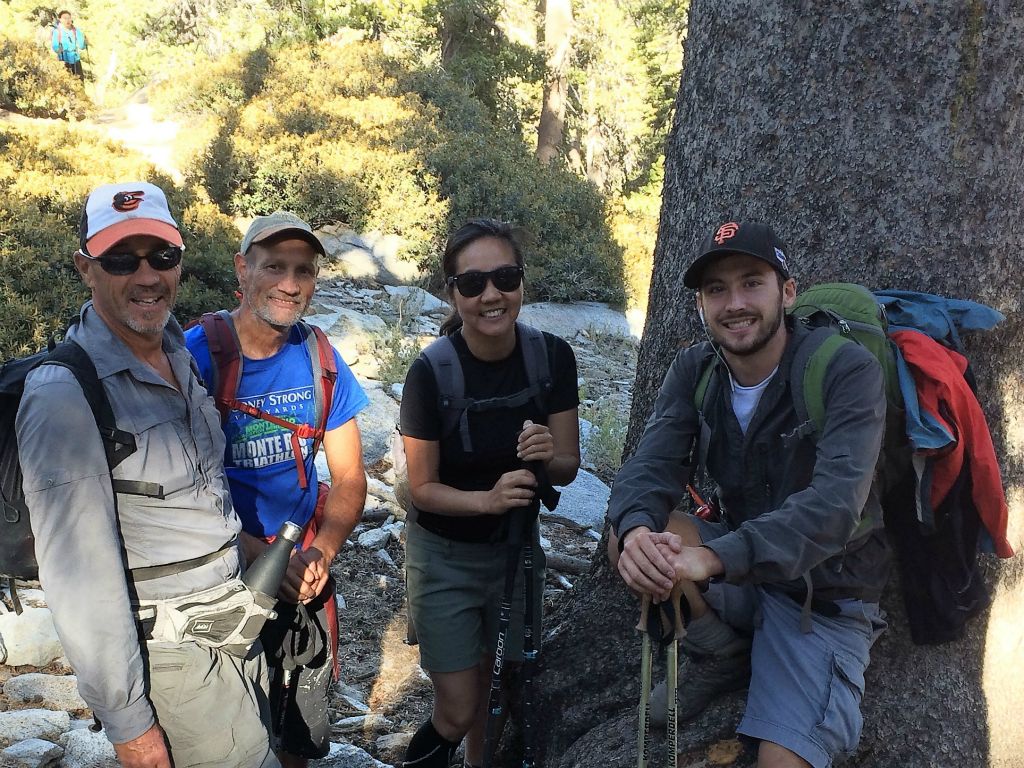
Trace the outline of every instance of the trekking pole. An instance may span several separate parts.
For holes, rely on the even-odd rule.
[[[487,706],[487,717],[485,729],[483,768],[491,768],[494,754],[500,733],[496,731],[503,712],[501,693],[502,672],[505,646],[511,621],[512,601],[521,545],[522,525],[515,525],[516,520],[510,520],[504,589],[499,609],[499,624]],[[514,510],[507,514],[515,515]]]
[[[523,755],[522,768],[537,768],[535,760],[535,746],[536,736],[534,726],[534,674],[538,657],[533,630],[534,603],[535,599],[533,579],[533,542],[531,521],[535,516],[526,514],[523,521],[524,533],[523,556],[524,594],[524,625],[522,683],[522,725]],[[534,502],[539,505],[539,501]]]
[[[642,597],[640,620],[636,628],[642,633],[641,662],[641,696],[639,709],[638,768],[647,768],[650,757],[650,697],[652,677],[652,662],[651,639],[652,627],[657,628],[659,641],[666,645],[666,764],[671,768],[676,768],[678,751],[677,728],[678,650],[678,641],[685,636],[685,622],[688,615],[688,603],[684,609],[681,583],[674,586],[668,602],[655,605],[656,613],[651,613],[652,602],[649,594]],[[662,613],[667,615],[671,627],[667,637],[662,631]]]
[[[641,695],[639,709],[639,735],[637,768],[647,768],[649,752],[650,716],[649,709],[651,686],[651,672],[652,662],[650,634],[648,630],[648,616],[651,604],[651,597],[645,593],[642,598],[640,619],[636,628],[642,634],[641,657]]]
[[[678,664],[678,643],[685,635],[683,605],[682,583],[677,583],[673,588],[670,598],[670,616],[673,625],[670,640],[667,646],[666,655],[667,681],[666,760],[668,768],[676,768],[678,752],[677,713]]]

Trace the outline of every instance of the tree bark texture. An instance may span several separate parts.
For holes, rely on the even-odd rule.
[[[1008,318],[995,332],[967,340],[1004,473],[1010,507],[1011,543],[1021,550],[1024,474],[1024,324],[1021,320],[1024,176],[1024,9],[1019,3],[972,0],[813,3],[777,0],[693,0],[674,126],[667,145],[664,195],[646,328],[640,351],[627,451],[634,449],[668,366],[677,350],[699,339],[692,292],[682,286],[682,275],[702,239],[718,224],[733,219],[765,220],[786,240],[799,285],[838,280],[976,299],[1001,310]],[[994,602],[989,612],[972,622],[964,640],[938,647],[912,646],[897,585],[891,585],[882,603],[890,617],[890,631],[874,646],[863,707],[865,723],[860,749],[847,765],[916,768],[1024,766],[1024,573],[1019,559],[984,563]],[[552,610],[543,679],[548,767],[635,765],[639,648],[636,601],[628,595],[601,553],[589,578],[578,580],[572,596]],[[680,729],[680,766],[753,764],[730,737],[744,706],[741,694],[712,705],[696,722]]]
[[[538,125],[538,141],[535,157],[546,165],[561,153],[568,91],[568,71],[570,59],[573,18],[571,0],[543,0],[544,20],[543,44],[547,55],[546,62],[542,109]]]

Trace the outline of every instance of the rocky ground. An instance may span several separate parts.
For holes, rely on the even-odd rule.
[[[341,632],[341,678],[332,696],[330,712],[334,724],[332,754],[318,766],[378,767],[399,764],[410,735],[429,714],[432,697],[430,683],[418,664],[418,649],[407,644],[404,579],[404,512],[394,498],[390,450],[401,391],[401,374],[419,346],[434,337],[447,306],[421,289],[343,277],[344,265],[324,271],[311,318],[326,330],[368,392],[372,404],[360,418],[370,489],[363,520],[332,567],[338,585]],[[566,491],[556,514],[542,513],[542,543],[550,559],[544,602],[548,610],[572,588],[576,575],[586,569],[597,547],[608,483],[626,420],[636,356],[636,340],[630,337],[623,316],[601,305],[555,307],[538,304],[524,308],[523,319],[566,337],[577,353],[582,401],[585,472]],[[89,712],[78,697],[43,607],[30,608],[20,617],[14,615],[8,593],[0,610],[0,655],[13,665],[0,667],[0,748],[0,766],[115,766],[106,739],[87,730]],[[27,591],[26,605],[45,605],[42,592]]]

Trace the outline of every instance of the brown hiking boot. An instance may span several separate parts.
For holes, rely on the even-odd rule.
[[[749,647],[739,652],[726,655],[706,655],[696,658],[690,658],[680,673],[677,691],[677,722],[682,723],[695,719],[713,699],[722,694],[743,689],[749,686],[751,670]],[[650,722],[657,727],[664,727],[667,720],[667,687],[664,680],[652,689],[649,706]]]

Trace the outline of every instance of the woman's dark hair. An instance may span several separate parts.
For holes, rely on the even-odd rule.
[[[462,327],[463,322],[456,309],[453,295],[454,285],[448,285],[449,279],[457,274],[457,260],[460,253],[472,243],[482,238],[493,237],[504,241],[511,247],[517,266],[525,267],[524,251],[527,238],[526,231],[501,220],[489,218],[476,218],[468,221],[448,237],[442,259],[442,270],[445,283],[448,287],[449,299],[453,309],[440,328],[440,335],[451,335]]]

